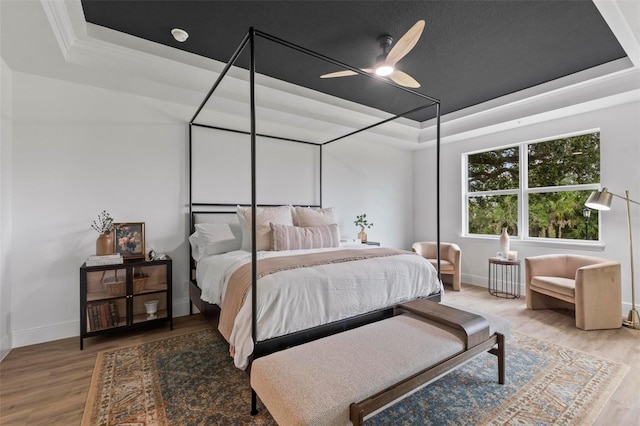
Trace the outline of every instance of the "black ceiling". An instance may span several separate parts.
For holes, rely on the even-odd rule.
[[[591,0],[545,1],[286,1],[82,0],[86,21],[227,63],[250,27],[356,67],[371,67],[381,52],[376,40],[380,35],[389,34],[397,40],[420,18],[427,22],[417,46],[396,65],[422,84],[417,91],[442,100],[442,114],[448,113],[624,57],[625,53]],[[333,65],[299,53],[287,51],[266,42],[257,44],[256,70],[272,77],[393,113],[407,111],[411,106],[406,97],[379,93],[370,86],[380,83],[361,76],[320,80],[320,74],[341,70]],[[191,35],[185,43],[176,43],[169,31],[176,27],[186,30]],[[411,117],[422,121],[432,115],[422,113]]]

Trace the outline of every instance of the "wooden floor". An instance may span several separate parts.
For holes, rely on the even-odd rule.
[[[80,425],[95,363],[97,352],[147,342],[212,326],[199,315],[174,318],[174,329],[170,331],[168,325],[144,329],[119,335],[93,337],[84,340],[84,350],[79,350],[79,338],[72,338],[13,349],[0,364],[0,425]]]
[[[200,315],[175,318],[173,331],[169,331],[167,326],[130,333],[124,336],[98,337],[85,340],[85,349],[80,352],[78,337],[14,349],[0,364],[0,425],[79,425],[82,417],[96,356],[99,351],[146,342],[211,326]],[[524,298],[512,300],[500,299],[489,295],[485,289],[464,284],[461,292],[447,291],[443,300],[472,307],[502,316],[510,321],[513,330],[627,364],[631,367],[624,380],[604,408],[595,424],[602,425],[640,425],[640,331],[625,328],[602,331],[583,331],[575,328],[572,313],[568,311],[531,311],[526,309]]]

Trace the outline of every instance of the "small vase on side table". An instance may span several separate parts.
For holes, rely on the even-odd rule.
[[[507,228],[503,226],[502,231],[500,238],[500,252],[502,255],[504,259],[508,259],[510,247],[510,238],[507,232]]]
[[[100,256],[101,255],[108,255],[114,253],[114,244],[113,235],[111,231],[107,231],[101,234],[100,234],[96,241],[96,255]]]
[[[361,241],[362,243],[366,243],[367,241],[367,235],[363,227],[359,233],[358,232],[358,237]]]

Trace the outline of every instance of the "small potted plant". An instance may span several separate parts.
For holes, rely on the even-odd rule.
[[[374,224],[369,222],[367,218],[366,214],[356,215],[356,219],[354,222],[355,225],[361,228],[361,230],[358,235],[358,237],[361,241],[362,243],[366,243],[367,241],[367,235],[365,231],[366,228],[371,228]]]
[[[112,233],[113,225],[113,219],[107,211],[103,210],[98,216],[98,219],[92,222],[91,227],[99,233],[99,237],[96,241],[96,255],[106,255],[114,253],[114,242]]]

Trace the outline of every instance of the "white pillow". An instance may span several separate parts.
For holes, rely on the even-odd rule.
[[[191,254],[193,258],[196,262],[198,262],[202,259],[203,255],[198,244],[198,231],[195,231],[194,233],[189,236],[189,240],[191,247]]]
[[[275,224],[271,222],[270,226],[273,233],[273,244],[272,248],[274,251],[308,249],[318,248],[339,247],[339,243],[338,224],[307,227],[301,227]]]
[[[225,253],[230,251],[239,250],[241,246],[241,232],[239,224],[215,223],[202,223],[194,225],[196,230],[189,238],[192,248],[192,255],[197,262],[205,256]]]
[[[319,209],[314,209],[307,207],[295,207],[295,217],[296,221],[295,225],[303,227],[312,226],[317,226],[334,224],[338,224],[337,214],[334,207]]]
[[[292,206],[279,206],[277,207],[256,207],[256,238],[257,236],[256,249],[259,251],[271,250],[272,244],[272,232],[270,227],[270,223],[293,226]],[[237,214],[242,231],[242,242],[241,249],[249,252],[252,248],[251,233],[252,219],[251,208],[238,206],[237,209]]]

